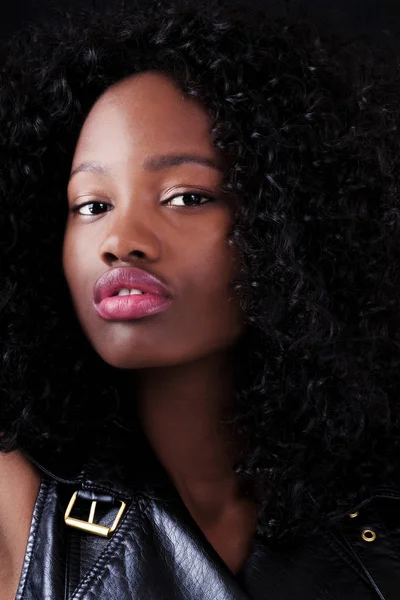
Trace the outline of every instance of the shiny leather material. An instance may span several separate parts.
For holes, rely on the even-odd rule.
[[[98,513],[103,524],[111,525],[117,509],[107,502],[116,498],[127,502],[127,509],[118,528],[109,540],[66,527],[63,518],[65,508],[76,486],[44,476],[34,511],[26,555],[16,600],[340,600],[396,600],[400,594],[400,494],[394,490],[382,490],[358,508],[359,515],[353,519],[345,515],[335,531],[327,531],[280,550],[270,547],[266,541],[256,538],[251,555],[241,573],[235,577],[220,558],[199,529],[176,492],[167,489],[166,493],[134,494],[124,487],[109,489],[88,480],[81,482],[84,491],[80,518],[86,518],[89,500],[98,498],[105,503]],[[363,541],[362,532],[367,528],[377,533],[374,542]]]

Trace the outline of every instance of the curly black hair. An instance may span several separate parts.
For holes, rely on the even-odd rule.
[[[47,25],[31,26],[10,41],[2,55],[0,78],[0,353],[0,449],[52,453],[58,462],[78,462],[101,451],[120,463],[121,449],[109,433],[124,409],[114,371],[94,353],[77,322],[61,267],[61,250],[67,210],[66,189],[73,152],[82,123],[97,98],[109,86],[128,75],[154,69],[169,75],[187,96],[198,100],[212,117],[213,144],[230,158],[223,186],[242,199],[230,242],[239,249],[243,265],[236,287],[249,326],[240,349],[240,364],[232,425],[244,434],[248,443],[234,469],[249,485],[260,507],[258,533],[276,539],[315,528],[323,520],[333,522],[373,488],[398,477],[400,361],[399,343],[400,283],[399,137],[398,133],[399,89],[395,60],[388,60],[358,43],[323,34],[308,20],[282,16],[273,18],[258,10],[177,1],[172,5],[157,3],[145,9],[130,4],[101,14],[94,11],[66,14]],[[139,472],[140,445],[128,434],[130,470]]]

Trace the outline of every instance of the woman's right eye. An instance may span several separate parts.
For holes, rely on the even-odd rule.
[[[102,213],[107,211],[107,207],[111,205],[104,202],[98,202],[92,201],[73,207],[72,210],[73,213],[77,213],[83,216],[95,216]]]

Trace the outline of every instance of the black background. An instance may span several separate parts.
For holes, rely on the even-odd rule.
[[[400,0],[290,0],[300,7],[304,7],[311,15],[326,21],[350,34],[366,33],[373,36],[376,40],[384,38],[396,41],[396,45],[400,46],[397,40],[400,29]],[[64,8],[87,6],[93,6],[100,9],[112,5],[114,0],[0,0],[0,39],[5,40],[13,32],[25,24],[45,18],[51,11],[53,6]],[[265,5],[277,2],[277,0],[248,0],[248,4]]]

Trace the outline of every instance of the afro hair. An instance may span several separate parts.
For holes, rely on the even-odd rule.
[[[26,29],[13,37],[3,50],[0,69],[0,449],[50,453],[58,463],[81,463],[93,454],[118,463],[129,454],[129,470],[139,472],[143,459],[135,429],[122,426],[123,394],[114,369],[104,364],[87,342],[74,312],[60,262],[67,209],[66,189],[74,149],[81,126],[94,102],[109,86],[127,76],[152,69],[170,76],[186,96],[198,100],[211,116],[213,144],[230,158],[223,185],[241,200],[231,238],[243,261],[236,287],[248,325],[239,352],[237,386],[232,423],[248,440],[235,468],[260,505],[258,534],[276,538],[300,531],[310,531],[324,519],[334,521],[373,488],[398,476],[400,363],[399,341],[400,289],[399,135],[397,129],[400,94],[396,61],[358,41],[343,42],[338,36],[325,34],[309,20],[287,16],[271,17],[263,11],[229,5],[158,2],[144,9],[129,3],[106,12],[81,11]],[[132,444],[131,452],[123,451],[112,428],[125,431],[124,444]]]

